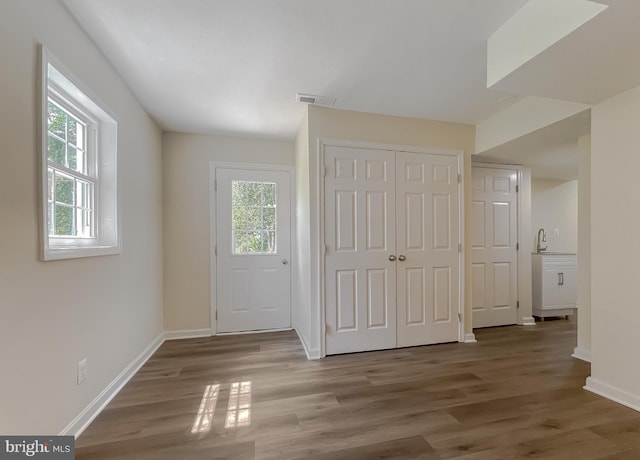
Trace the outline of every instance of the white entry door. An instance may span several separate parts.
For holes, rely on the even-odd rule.
[[[454,341],[458,338],[459,278],[458,245],[459,235],[457,157],[396,152],[380,150],[326,146],[325,151],[325,220],[326,354],[332,354]]]
[[[290,176],[288,172],[241,169],[216,168],[216,286],[217,332],[232,332],[287,328],[291,327],[290,310]]]
[[[517,171],[513,170],[474,166],[472,170],[472,182],[473,192],[472,286],[473,326],[475,328],[515,324],[517,320],[517,200]]]

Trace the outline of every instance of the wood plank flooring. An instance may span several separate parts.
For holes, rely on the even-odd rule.
[[[589,364],[570,357],[577,334],[573,320],[549,320],[531,327],[504,327],[476,331],[478,344],[448,344],[336,356],[318,361],[308,361],[294,331],[219,337],[166,342],[76,442],[76,459],[329,459],[640,459],[640,413],[599,397],[581,388],[590,372]]]

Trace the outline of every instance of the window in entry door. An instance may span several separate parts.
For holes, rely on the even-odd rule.
[[[254,254],[273,254],[277,252],[276,241],[276,233],[277,229],[276,214],[277,192],[276,183],[266,182],[238,181],[233,180],[232,185],[232,251],[233,255]]]

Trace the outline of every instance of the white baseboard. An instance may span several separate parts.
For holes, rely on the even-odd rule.
[[[77,438],[102,411],[106,406],[130,380],[136,373],[164,342],[164,336],[161,332],[158,337],[141,352],[111,383],[71,422],[62,431],[59,435],[73,435]]]
[[[474,333],[466,333],[464,337],[464,343],[477,343],[477,341]]]
[[[573,352],[572,357],[591,363],[591,354],[589,350],[583,349],[576,347]]]
[[[308,342],[305,336],[298,329],[294,329],[296,332],[302,344],[306,354],[308,360],[316,360],[321,359],[321,354],[319,349],[312,349],[308,346]]]
[[[527,326],[529,326],[536,325],[535,318],[532,316],[526,316],[528,317],[523,317],[522,321],[522,325]]]
[[[592,377],[588,377],[586,380],[586,384],[583,388],[594,393],[640,412],[640,396],[635,395],[611,386]]]
[[[290,331],[292,330],[291,326],[286,328],[284,328],[257,330],[242,331],[222,332],[218,332],[214,335],[222,336],[229,335],[241,335],[260,334],[264,333],[279,332]],[[214,334],[209,334],[212,335]]]
[[[193,329],[189,330],[182,330],[164,331],[164,340],[172,340],[192,338],[196,338],[209,337],[213,335],[211,329]]]

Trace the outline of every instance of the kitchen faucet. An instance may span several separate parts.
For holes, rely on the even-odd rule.
[[[543,227],[538,230],[537,239],[537,253],[543,252],[543,251],[547,250],[547,246],[542,247],[540,242],[546,242],[546,235]]]

